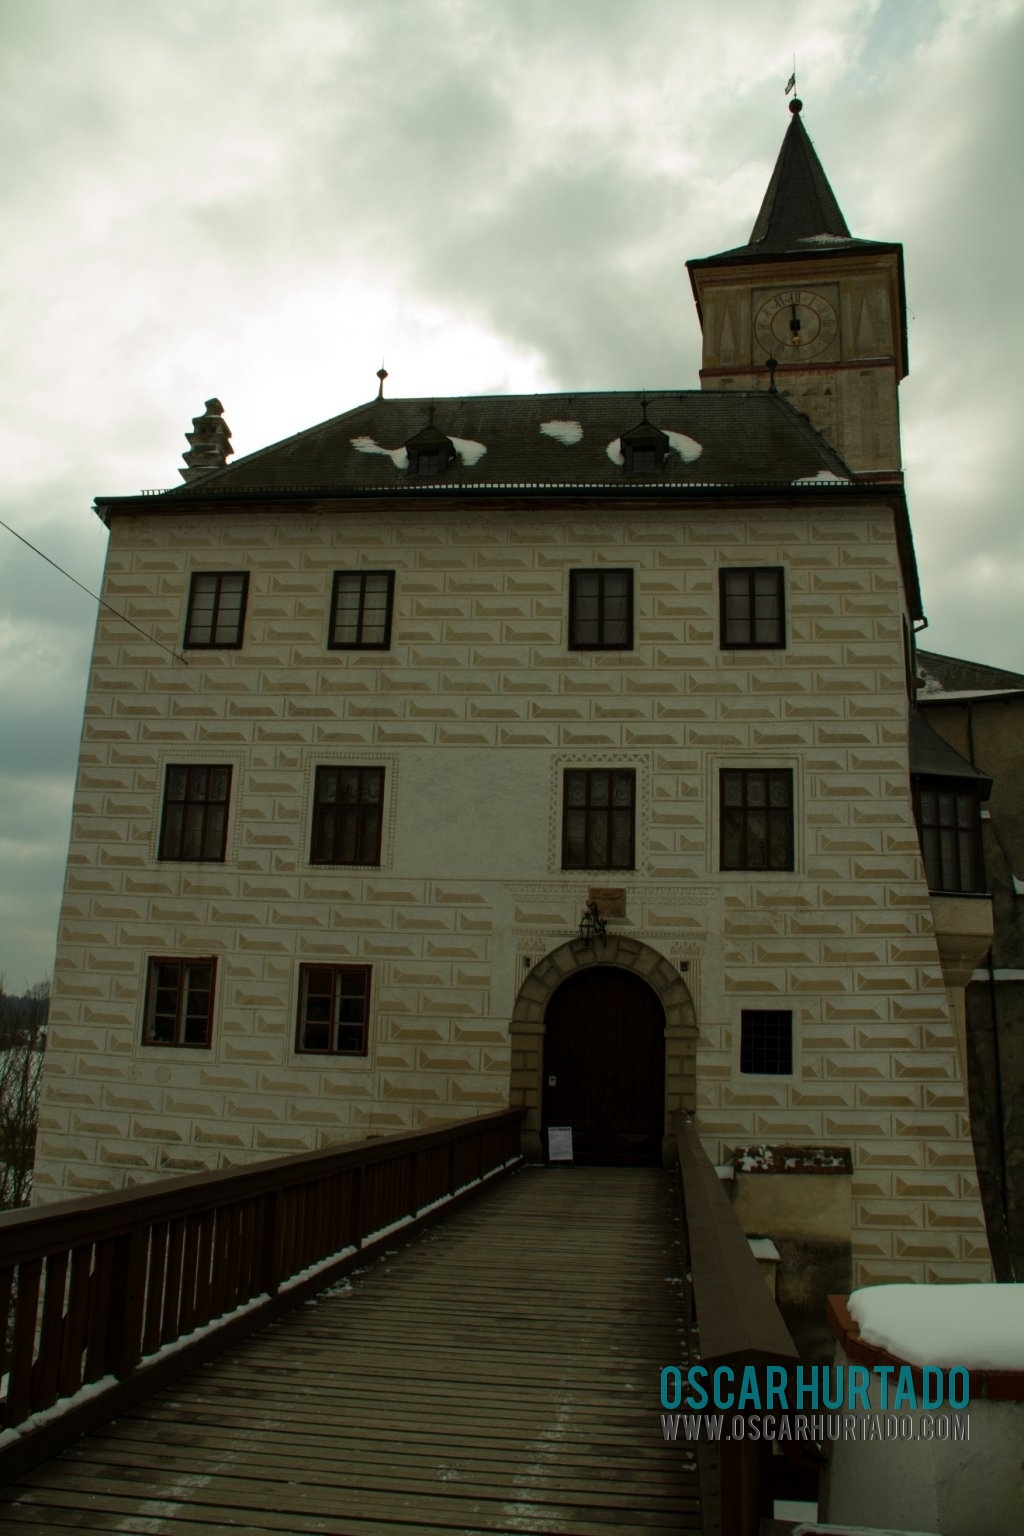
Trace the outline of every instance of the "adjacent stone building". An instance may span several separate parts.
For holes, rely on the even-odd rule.
[[[923,614],[900,468],[896,386],[906,370],[902,248],[851,237],[796,110],[748,246],[689,264],[705,340],[700,391],[375,400],[233,464],[218,401],[195,424],[185,484],[164,494],[99,498],[110,541],[103,596],[166,651],[103,609],[92,661],[55,985],[35,1188],[48,1200],[523,1104],[528,1150],[541,1156],[548,1126],[571,1126],[577,1157],[620,1162],[658,1160],[673,1113],[690,1110],[714,1159],[735,1158],[747,1224],[854,1262],[857,1281],[986,1278],[990,1268],[973,1161],[950,955],[975,967],[990,942],[973,921],[943,946],[915,823],[909,743],[914,631]]]
[[[1024,1275],[1024,674],[919,650],[917,704],[933,730],[990,779],[992,789],[981,819],[986,892],[991,894],[994,934],[991,948],[966,980],[966,1028],[972,1127],[991,1250],[998,1279],[1019,1281]]]

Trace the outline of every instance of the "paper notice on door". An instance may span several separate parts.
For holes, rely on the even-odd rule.
[[[572,1128],[568,1126],[550,1126],[548,1130],[548,1159],[550,1163],[557,1162],[573,1162]]]

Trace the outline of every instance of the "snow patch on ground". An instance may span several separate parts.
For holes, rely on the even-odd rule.
[[[36,1412],[16,1426],[4,1430],[0,1435],[0,1450],[18,1440],[21,1436],[52,1421],[61,1417],[66,1413],[99,1396],[117,1384],[117,1378],[111,1374],[81,1388],[73,1395],[59,1399],[49,1408]]]
[[[583,439],[583,428],[579,422],[564,420],[551,420],[540,424],[540,433],[545,435],[567,446],[574,446]]]

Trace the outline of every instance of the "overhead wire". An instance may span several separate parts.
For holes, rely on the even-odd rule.
[[[188,662],[182,655],[149,633],[86,586],[47,554],[36,546],[15,528],[0,519],[0,525],[36,554],[116,617],[126,623],[149,641],[164,650],[176,660],[187,666]]]

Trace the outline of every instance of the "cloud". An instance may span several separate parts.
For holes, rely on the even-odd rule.
[[[934,648],[1020,667],[1020,604],[1024,567],[1014,474],[1021,392],[1014,339],[1024,329],[1018,267],[1024,232],[1016,177],[1023,0],[835,0],[732,0],[728,7],[652,0],[396,0],[293,0],[286,15],[269,0],[34,1],[0,7],[0,179],[8,236],[0,247],[0,313],[9,388],[0,413],[0,514],[96,590],[107,536],[89,509],[93,495],[175,485],[188,422],[212,393],[222,398],[240,455],[372,397],[382,354],[393,394],[696,386],[700,337],[683,260],[741,243],[750,231],[788,120],[782,90],[795,48],[805,121],[855,234],[906,243],[912,372],[902,396],[911,509]],[[10,855],[1,955],[51,952],[70,789],[96,605],[0,529],[0,835],[28,853]],[[47,831],[31,820],[33,784],[52,817]]]

